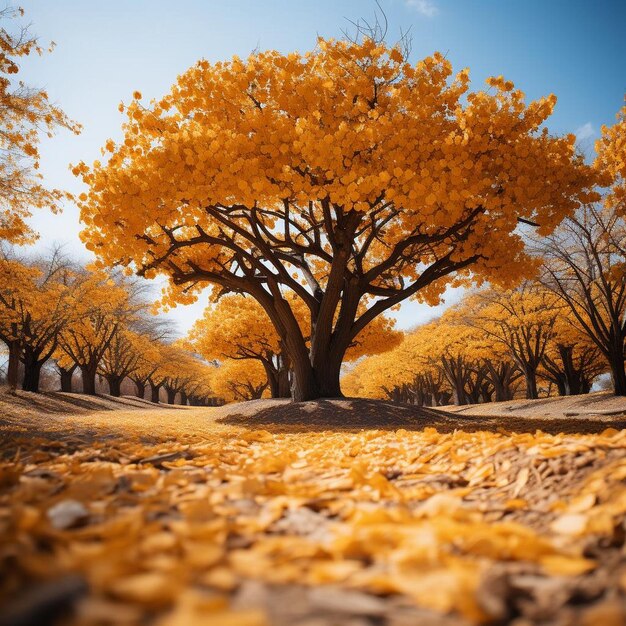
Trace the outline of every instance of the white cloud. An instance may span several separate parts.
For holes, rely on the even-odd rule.
[[[596,131],[591,123],[592,122],[587,122],[576,130],[575,134],[579,142],[591,138],[596,135]]]
[[[414,9],[419,13],[424,16],[431,17],[435,16],[438,12],[438,8],[435,3],[431,0],[406,0],[407,6]]]

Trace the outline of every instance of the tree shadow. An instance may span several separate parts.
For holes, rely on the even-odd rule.
[[[334,431],[387,430],[402,429],[416,431],[432,428],[448,433],[457,430],[469,432],[483,431],[509,433],[533,433],[539,430],[551,434],[578,434],[599,433],[609,427],[617,429],[626,428],[626,416],[599,416],[539,418],[517,417],[508,415],[498,416],[464,415],[431,408],[373,400],[345,398],[296,403],[285,402],[279,403],[274,402],[267,406],[260,403],[257,410],[236,412],[238,407],[233,407],[233,413],[216,419],[218,423],[254,429],[261,428],[274,432]]]

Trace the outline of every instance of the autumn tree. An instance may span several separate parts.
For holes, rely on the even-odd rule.
[[[472,403],[472,399],[469,390],[472,385],[472,378],[477,372],[477,359],[472,349],[473,331],[470,327],[456,323],[449,323],[448,315],[437,321],[436,333],[430,339],[427,355],[431,363],[440,368],[452,389],[454,403],[460,405]]]
[[[270,319],[258,302],[252,298],[235,295],[229,295],[221,298],[216,305],[207,307],[202,318],[196,322],[188,337],[190,345],[207,360],[225,359],[259,360],[266,372],[271,397],[290,397],[289,375],[290,361],[283,344]],[[354,339],[346,351],[345,360],[352,361],[366,354],[374,354],[391,349],[400,342],[402,334],[393,328],[394,321],[380,315]],[[291,305],[303,334],[310,327],[309,312],[302,300],[292,297]]]
[[[23,389],[27,391],[38,392],[42,367],[52,356],[57,348],[61,331],[72,318],[70,295],[73,270],[70,264],[59,249],[55,249],[51,253],[34,264],[41,273],[35,286],[35,306],[23,319],[23,348],[22,361],[24,365]]]
[[[575,323],[593,341],[609,364],[616,395],[626,395],[626,372],[624,367],[626,334],[626,248],[626,223],[620,212],[588,204],[573,217],[567,219],[552,236],[537,242],[537,251],[544,260],[541,282],[568,308]]]
[[[45,90],[28,86],[20,78],[20,60],[34,54],[43,54],[44,50],[25,27],[15,26],[23,14],[23,10],[7,7],[0,11],[0,233],[0,239],[20,244],[31,242],[36,237],[26,221],[34,209],[47,208],[57,211],[67,194],[59,190],[46,188],[38,171],[40,164],[39,142],[42,135],[52,136],[57,128],[67,128],[78,134],[79,126],[67,118],[61,109],[51,103]]]
[[[135,339],[134,348],[139,358],[135,368],[128,375],[129,379],[135,384],[137,397],[144,399],[150,379],[153,377],[160,366],[161,350],[161,344],[148,334],[141,334]]]
[[[251,298],[234,295],[228,295],[221,298],[216,304],[205,309],[203,317],[198,320],[190,331],[188,339],[193,349],[208,361],[228,359],[258,361],[264,368],[272,397],[289,397],[290,393],[288,380],[289,368],[288,358],[283,352],[280,339],[273,326],[270,319],[257,301]]]
[[[0,276],[2,288],[0,292],[0,304],[2,308],[0,316],[0,338],[5,344],[9,354],[7,373],[7,380],[10,390],[14,391],[17,388],[19,365],[23,347],[23,313],[34,304],[34,285],[39,273],[34,268],[28,267],[16,259],[2,258],[0,262]]]
[[[538,399],[538,372],[550,341],[554,338],[556,321],[561,312],[558,302],[551,292],[531,282],[527,281],[514,290],[502,290],[494,289],[483,292],[477,300],[482,302],[482,306],[475,314],[471,323],[494,341],[504,346],[524,376],[527,399]]]
[[[383,353],[362,360],[344,377],[343,382],[347,395],[362,397],[382,397],[393,401],[424,406],[435,406],[448,403],[452,395],[448,382],[441,369],[433,360],[431,348],[433,337],[439,336],[439,329],[436,321],[420,326],[404,335],[400,344]]]
[[[189,372],[188,374],[189,364],[187,358],[181,353],[175,354],[171,351],[171,358],[162,366],[164,375],[163,387],[165,390],[168,404],[174,404],[177,396],[183,389],[187,383],[189,378]]]
[[[152,348],[168,337],[166,326],[152,315],[148,302],[144,298],[145,285],[136,281],[125,280],[124,286],[128,293],[129,301],[132,305],[132,311],[123,311],[124,318],[118,331],[108,345],[99,364],[98,371],[107,381],[111,395],[119,396],[121,392],[121,384],[126,377],[136,384],[139,397],[144,397],[147,380],[152,369],[159,366],[159,351]]]
[[[183,390],[183,396],[182,400],[186,399],[191,406],[204,406],[209,405],[213,406],[218,404],[218,400],[213,389],[214,385],[213,378],[216,368],[214,364],[205,364],[201,371],[197,372],[186,384]]]
[[[57,347],[59,334],[71,316],[68,285],[71,268],[59,249],[54,249],[48,255],[21,260],[9,251],[5,251],[0,261],[2,280],[0,284],[0,337],[5,343],[9,351],[8,378],[9,387],[14,390],[18,382],[18,369],[20,360],[24,367],[23,390],[38,392],[42,366],[51,358]]]
[[[148,365],[147,381],[150,388],[150,399],[152,403],[160,403],[160,392],[168,376],[168,371],[167,366],[169,358],[169,352],[166,345],[155,345],[151,354],[153,360],[151,365]]]
[[[123,284],[118,284],[110,277],[100,274],[83,273],[77,281],[72,294],[71,304],[73,312],[72,322],[67,324],[59,336],[59,348],[81,371],[84,393],[92,395],[96,394],[96,376],[101,360],[115,337],[135,315],[138,306],[129,299],[129,293]]]
[[[108,383],[110,395],[118,397],[121,395],[121,382],[139,369],[142,357],[141,350],[143,346],[140,335],[127,328],[120,328],[111,339],[105,349],[98,365],[98,373],[104,377]]]
[[[216,394],[228,402],[238,402],[252,400],[261,398],[264,392],[268,387],[268,383],[264,368],[258,360],[247,361],[232,359],[227,359],[220,363],[214,374],[212,386]]]
[[[610,185],[607,193],[604,198],[604,203],[607,209],[618,214],[622,217],[626,217],[626,106],[624,106],[616,116],[616,122],[612,127],[603,126],[601,138],[596,143],[597,158],[594,165],[603,175],[608,177],[606,182]]]
[[[59,375],[60,391],[70,393],[73,391],[73,380],[74,374],[78,367],[78,364],[72,361],[69,356],[61,351],[57,351],[55,354],[56,369]]]
[[[578,327],[575,319],[566,307],[562,307],[561,311],[555,323],[553,339],[549,342],[543,357],[540,375],[553,383],[557,387],[559,395],[576,395],[589,393],[595,378],[607,370],[607,363],[600,350],[587,334]]]
[[[507,284],[524,276],[531,264],[517,229],[518,220],[537,222],[545,235],[589,197],[595,174],[575,152],[574,136],[554,137],[543,127],[556,102],[554,95],[526,104],[523,93],[501,77],[488,79],[489,91],[470,91],[468,69],[453,77],[450,63],[438,52],[412,66],[400,49],[368,36],[358,41],[319,40],[315,51],[304,54],[268,51],[213,64],[203,59],[180,76],[170,93],[158,101],[143,104],[139,92],[127,108],[124,142],[107,141],[108,163],[78,164],[73,169],[89,187],[80,200],[84,240],[105,264],[131,266],[143,277],[165,274],[170,280],[169,299],[186,302],[208,284],[223,292],[245,293],[256,299],[272,321],[292,364],[294,400],[342,395],[339,382],[341,363],[350,344],[375,318],[409,297],[436,303],[447,285],[474,278]],[[302,331],[287,294],[294,293],[309,310],[310,328]]]

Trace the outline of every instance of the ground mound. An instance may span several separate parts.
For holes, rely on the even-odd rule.
[[[288,400],[259,400],[224,406],[211,416],[219,423],[237,426],[262,427],[275,432],[299,432],[303,430],[322,430],[326,429],[351,431],[363,429],[404,430],[420,430],[430,427],[442,432],[461,430],[468,432],[484,431],[499,432],[534,432],[538,430],[552,434],[565,433],[598,433],[609,427],[619,429],[626,428],[626,400],[620,397],[621,410],[613,409],[607,413],[604,409],[598,408],[596,414],[589,411],[585,414],[576,411],[574,415],[559,408],[559,399],[551,399],[552,410],[523,415],[506,411],[503,406],[511,403],[493,403],[490,414],[481,415],[481,408],[487,405],[474,406],[472,413],[454,411],[455,407],[446,407],[439,409],[392,403],[380,400],[342,398],[293,403]],[[542,400],[519,401],[525,408]],[[607,397],[603,395],[601,399],[596,397],[596,402],[607,402]]]
[[[18,391],[10,394],[6,387],[0,390],[0,415],[5,417],[22,418],[40,417],[44,415],[72,415],[96,411],[141,409],[152,408],[156,406],[149,401],[132,396],[115,397],[110,395],[102,394],[94,396],[56,391],[37,393]],[[159,408],[182,409],[180,405],[166,405],[159,404]]]

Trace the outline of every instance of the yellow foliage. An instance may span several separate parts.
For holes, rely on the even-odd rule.
[[[80,132],[80,126],[68,118],[60,108],[51,103],[45,90],[26,86],[22,81],[16,79],[20,72],[20,60],[26,57],[44,52],[37,39],[28,34],[27,29],[18,27],[13,34],[8,22],[23,15],[22,11],[6,6],[0,12],[0,21],[4,23],[0,31],[0,108],[1,112],[0,129],[0,197],[2,204],[0,211],[0,240],[21,244],[32,242],[37,237],[27,222],[34,209],[48,208],[55,212],[60,210],[62,201],[72,197],[64,191],[46,188],[39,172],[40,162],[39,144],[43,134],[51,137],[56,128],[66,128],[76,133]]]

